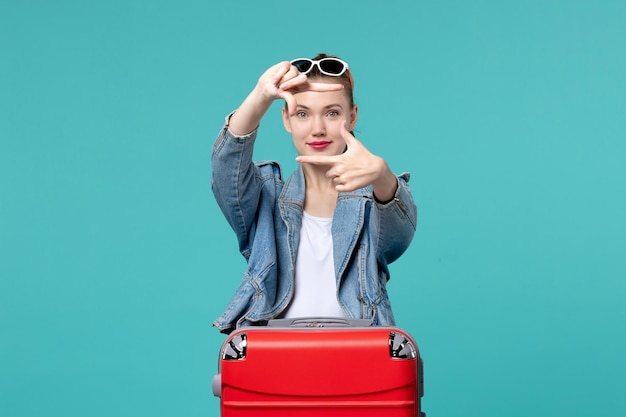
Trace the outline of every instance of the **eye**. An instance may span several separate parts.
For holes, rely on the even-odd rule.
[[[302,111],[298,111],[296,114],[296,117],[301,118],[305,118],[307,116],[306,112]]]
[[[339,112],[336,110],[331,110],[326,114],[330,117],[335,117],[339,116]]]

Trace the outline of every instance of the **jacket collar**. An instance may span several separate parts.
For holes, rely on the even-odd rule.
[[[305,195],[305,179],[303,170],[301,165],[299,165],[286,182],[279,197],[279,204],[282,205],[284,203],[295,204],[303,208]],[[349,192],[340,192],[337,200],[347,199],[354,197],[373,199],[373,191],[371,186],[366,187]]]

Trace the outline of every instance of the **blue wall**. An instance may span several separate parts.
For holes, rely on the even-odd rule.
[[[219,401],[211,396],[210,384],[223,336],[210,326],[234,290],[245,267],[232,234],[213,201],[209,187],[210,147],[225,115],[242,100],[265,68],[280,60],[326,52],[342,55],[352,66],[361,113],[356,135],[373,151],[385,157],[395,171],[412,171],[412,187],[420,212],[419,230],[409,252],[392,267],[391,294],[398,323],[417,338],[426,362],[425,410],[431,416],[622,416],[626,414],[625,306],[626,168],[626,3],[618,1],[476,1],[318,2],[238,1],[46,1],[0,1],[0,416],[219,416]],[[257,156],[279,159],[288,173],[295,167],[295,152],[280,122],[277,104],[263,122]]]

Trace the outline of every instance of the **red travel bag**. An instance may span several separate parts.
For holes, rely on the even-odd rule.
[[[423,365],[416,342],[406,333],[396,327],[374,327],[366,320],[323,319],[274,319],[267,327],[247,327],[236,330],[227,338],[220,352],[219,371],[213,380],[213,393],[221,399],[221,417],[317,417],[321,416],[396,417],[422,417],[420,402],[423,392]]]

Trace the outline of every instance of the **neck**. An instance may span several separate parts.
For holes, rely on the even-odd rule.
[[[307,190],[328,191],[332,191],[336,194],[333,181],[327,177],[326,178],[326,173],[330,167],[324,166],[308,164],[303,164],[302,167],[306,186]]]
[[[331,179],[327,178],[325,174],[328,168],[323,166],[316,166],[308,164],[304,164],[303,169],[306,187],[305,195],[304,210],[314,216],[332,218],[336,204],[338,192],[335,190],[334,185]]]

